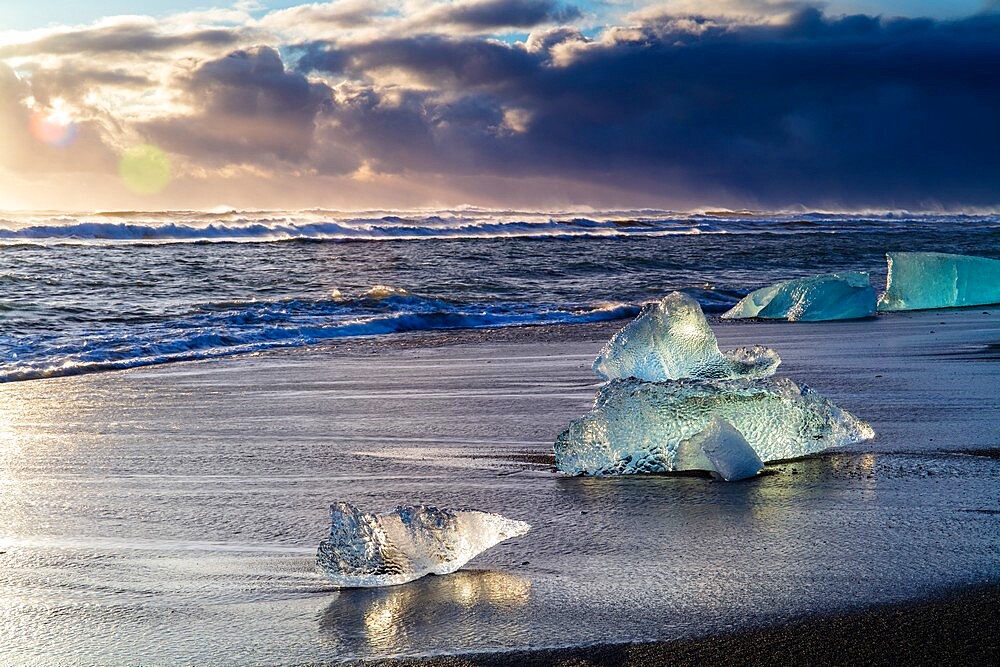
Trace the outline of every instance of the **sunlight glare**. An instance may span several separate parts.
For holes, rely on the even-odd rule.
[[[78,135],[76,125],[64,110],[55,108],[37,111],[30,116],[29,123],[29,129],[31,133],[37,140],[52,146],[63,148],[72,144]]]
[[[163,190],[171,180],[172,174],[170,159],[162,149],[149,144],[144,144],[130,148],[125,152],[119,164],[119,173],[125,185],[134,192],[140,194],[155,194]]]

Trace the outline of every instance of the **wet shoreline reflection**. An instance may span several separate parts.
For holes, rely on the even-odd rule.
[[[515,627],[520,623],[521,611],[531,600],[531,581],[511,573],[487,570],[462,570],[445,576],[428,576],[401,586],[342,590],[319,616],[319,631],[323,640],[351,653],[361,650],[400,653],[417,650],[426,651],[438,646],[456,646],[482,639],[483,627]],[[511,632],[504,631],[505,639],[509,643]]]

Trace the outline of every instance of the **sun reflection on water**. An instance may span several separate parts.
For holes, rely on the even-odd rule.
[[[0,387],[0,545],[9,546],[39,527],[36,521],[29,521],[28,517],[37,515],[37,504],[52,495],[52,487],[60,482],[52,476],[53,459],[64,455],[76,446],[64,426],[80,419],[79,413],[85,400],[74,388],[58,383],[16,383]]]

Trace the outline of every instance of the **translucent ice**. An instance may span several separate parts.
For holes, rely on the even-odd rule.
[[[762,461],[741,433],[728,422],[717,416],[712,418],[704,429],[689,438],[678,443],[674,464],[674,470],[708,470],[715,476],[728,481],[733,481],[755,476],[764,468]]]
[[[888,274],[886,291],[878,301],[878,309],[884,311],[927,309],[991,304],[1000,303],[1000,260],[971,256],[931,252],[898,252],[887,254],[888,264]]]
[[[786,319],[792,321],[818,321],[861,318],[874,314],[876,307],[876,295],[866,272],[841,272],[785,281],[753,291],[721,317],[735,319],[749,318]]]
[[[331,527],[329,537],[320,543],[317,555],[317,565],[325,576],[341,587],[368,587],[402,584],[429,574],[447,574],[455,571],[481,552],[507,539],[525,534],[530,528],[529,524],[490,513],[472,510],[450,510],[424,506],[398,507],[391,512],[380,514],[362,512],[348,503],[337,503],[331,506]]]
[[[827,448],[860,442],[875,436],[872,428],[817,393],[786,378],[748,380],[642,382],[634,379],[614,380],[601,389],[590,413],[572,422],[554,443],[557,468],[571,474],[607,475],[680,470],[691,448],[678,449],[680,443],[702,432],[713,418],[720,417],[737,429],[763,461],[791,458],[815,453]]]
[[[656,303],[647,304],[636,319],[629,323],[608,341],[593,364],[593,370],[604,379],[633,377],[641,380],[658,381],[686,378],[716,379],[738,377],[761,377],[773,374],[781,359],[774,350],[759,346],[722,353],[698,303],[680,292],[673,292]]]

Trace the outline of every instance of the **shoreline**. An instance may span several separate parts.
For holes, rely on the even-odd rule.
[[[577,343],[595,340],[594,356],[607,339],[633,319],[632,315],[612,319],[584,322],[550,324],[546,323],[479,327],[433,328],[377,334],[362,334],[339,337],[297,345],[281,345],[248,352],[238,352],[117,367],[118,361],[110,361],[93,370],[84,370],[10,380],[0,380],[0,386],[54,379],[119,373],[142,372],[149,369],[182,367],[193,364],[222,363],[232,360],[273,356],[277,357],[313,354],[357,356],[370,355],[381,351],[427,349],[468,345],[537,342],[558,342]],[[730,320],[721,319],[719,312],[709,312],[705,315],[723,350],[750,344],[727,336],[727,332],[743,330],[747,328],[843,327],[892,319],[948,317],[950,313],[992,315],[1000,310],[1000,304],[905,311],[884,311],[866,318],[812,322],[792,322],[781,320],[753,318]],[[1000,343],[994,343],[982,351],[956,351],[938,353],[944,355],[986,354],[988,358],[997,358]],[[780,368],[776,375],[783,374]]]
[[[1000,583],[944,591],[908,602],[866,607],[854,611],[812,614],[767,626],[682,639],[521,650],[362,661],[348,663],[357,667],[501,667],[513,664],[528,667],[603,665],[611,667],[639,666],[652,667],[714,665],[856,665],[989,665],[1000,652],[1000,617],[995,613],[1000,603]]]

